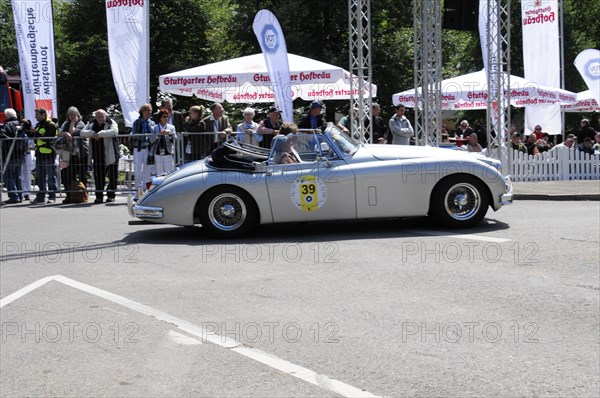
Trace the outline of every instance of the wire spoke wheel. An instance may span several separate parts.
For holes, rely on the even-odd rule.
[[[486,214],[489,204],[489,194],[486,185],[475,177],[470,175],[461,174],[447,177],[440,181],[433,190],[431,198],[429,214],[444,226],[454,228],[461,228],[474,226],[480,222]]]
[[[195,212],[202,226],[210,236],[217,238],[234,238],[242,236],[248,232],[259,220],[259,216],[258,207],[254,199],[246,191],[234,186],[218,186],[210,190],[201,198],[197,204]]]
[[[210,223],[216,228],[223,231],[230,231],[238,228],[245,222],[247,215],[247,209],[243,200],[237,195],[229,193],[223,193],[214,198],[209,205],[208,210]]]
[[[481,197],[479,192],[473,185],[466,183],[459,183],[450,188],[446,194],[444,201],[446,210],[451,217],[457,220],[467,220],[471,218],[477,213],[481,206]]]

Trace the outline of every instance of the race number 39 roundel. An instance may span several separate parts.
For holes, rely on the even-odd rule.
[[[324,182],[315,176],[311,175],[306,175],[296,179],[292,185],[290,191],[291,200],[298,209],[308,212],[316,211],[325,204],[327,197],[327,188]]]

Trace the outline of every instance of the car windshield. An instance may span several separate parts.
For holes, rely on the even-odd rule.
[[[335,145],[339,152],[345,155],[353,155],[358,149],[359,145],[360,145],[358,141],[344,133],[342,131],[332,124],[330,124],[326,130],[325,133],[331,143]]]
[[[330,148],[326,138],[322,134],[306,133],[300,133],[296,134],[290,134],[286,136],[276,136],[273,141],[272,149],[269,158],[269,164],[280,164],[301,163],[314,162],[321,158],[333,159],[338,155]]]

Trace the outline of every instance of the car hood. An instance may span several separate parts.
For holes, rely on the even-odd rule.
[[[379,160],[434,159],[438,161],[480,162],[492,167],[500,172],[501,169],[501,161],[487,157],[481,153],[476,153],[446,148],[441,148],[426,146],[412,146],[390,145],[371,144],[363,147],[370,155]]]
[[[426,146],[413,146],[372,144],[370,145],[365,145],[365,149],[374,157],[380,160],[414,159],[423,158],[436,158],[465,159],[473,160],[474,158],[473,154],[455,150]]]

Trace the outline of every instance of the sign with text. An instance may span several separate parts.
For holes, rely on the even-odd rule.
[[[524,78],[544,86],[560,88],[560,63],[559,40],[559,13],[557,0],[521,0],[522,16],[523,40],[523,56]],[[535,125],[541,125],[544,132],[551,134],[562,134],[562,117],[559,104],[539,107],[525,107],[525,131],[527,135],[534,129]]]
[[[54,50],[54,40],[52,10],[52,0],[11,0],[15,26],[25,107],[25,117],[35,123],[35,108],[46,108],[49,117],[56,117],[58,109],[57,104],[55,63]]]
[[[149,0],[105,0],[107,23],[109,56],[115,88],[117,92],[126,126],[131,127],[133,123],[139,116],[139,107],[149,100],[149,65],[148,46],[149,24]]]

